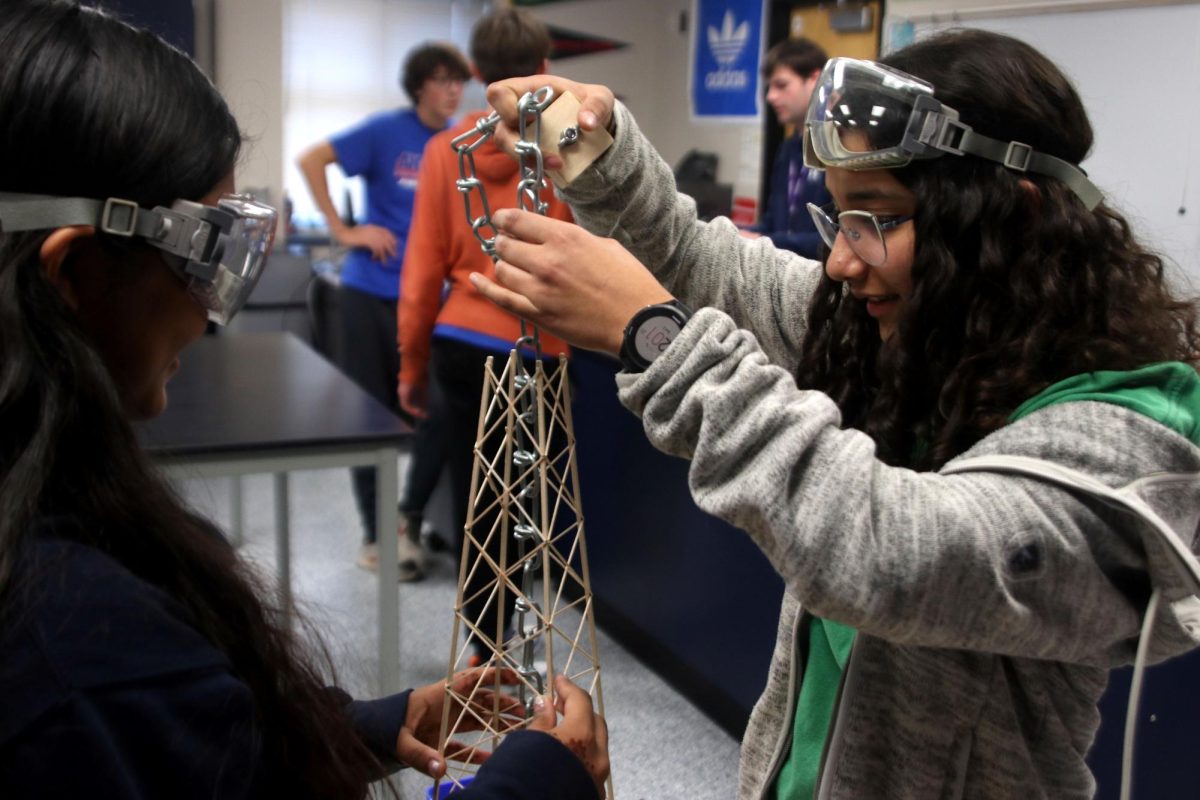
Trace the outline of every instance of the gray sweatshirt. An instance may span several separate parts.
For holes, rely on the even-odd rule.
[[[624,243],[671,291],[698,311],[672,345],[642,375],[618,375],[620,401],[642,418],[650,442],[664,451],[690,460],[689,485],[699,507],[747,532],[786,581],[773,664],[742,743],[739,798],[763,797],[787,748],[803,664],[796,656],[803,611],[847,624],[860,631],[845,673],[821,768],[817,798],[1055,798],[1088,798],[1096,787],[1084,760],[1100,721],[1096,706],[1111,667],[1132,661],[1151,582],[1162,589],[1165,606],[1154,629],[1152,659],[1160,660],[1200,644],[1195,605],[1155,536],[1138,519],[1047,482],[995,472],[921,473],[882,464],[868,435],[842,427],[838,407],[823,393],[798,390],[793,377],[805,331],[807,303],[820,277],[820,264],[774,248],[768,239],[746,240],[724,219],[698,223],[692,201],[675,193],[671,171],[642,136],[627,109],[617,105],[615,144],[564,192],[581,226]],[[1196,479],[1161,481],[1149,476],[1200,472],[1200,448],[1160,423],[1127,409],[1099,402],[1069,402],[1043,409],[990,434],[963,455],[1004,454],[1044,459],[1085,472],[1113,488],[1148,479],[1144,495],[1193,549],[1200,509]]]

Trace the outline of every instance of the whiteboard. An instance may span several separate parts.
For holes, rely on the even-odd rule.
[[[1012,35],[1041,50],[1071,77],[1083,100],[1095,132],[1094,149],[1083,165],[1092,179],[1105,191],[1107,203],[1125,213],[1140,240],[1179,269],[1171,277],[1187,281],[1186,292],[1200,292],[1200,5],[1191,4],[974,19],[961,25]],[[913,25],[916,40],[936,31],[958,26],[951,20],[930,22],[928,18]],[[895,16],[888,23],[903,21],[903,16]]]

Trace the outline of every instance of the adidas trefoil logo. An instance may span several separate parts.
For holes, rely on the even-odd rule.
[[[744,21],[735,27],[735,18],[732,10],[727,10],[723,19],[722,26],[720,30],[713,26],[708,26],[707,31],[708,43],[718,64],[725,69],[732,66],[740,56],[748,41],[750,28],[749,21]]]
[[[751,82],[749,73],[743,69],[733,69],[749,41],[751,26],[748,20],[735,24],[734,13],[730,10],[725,13],[720,29],[710,25],[707,29],[708,44],[719,68],[707,73],[704,78],[705,89],[712,91],[741,91],[747,88]]]

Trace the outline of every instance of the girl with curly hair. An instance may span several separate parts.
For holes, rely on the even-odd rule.
[[[809,110],[805,132],[809,163],[825,168],[833,205],[810,210],[830,250],[825,265],[740,238],[730,221],[697,222],[693,202],[675,193],[670,172],[608,89],[539,77],[492,86],[488,96],[512,131],[517,96],[548,82],[581,98],[580,128],[610,130],[615,143],[563,191],[584,231],[513,210],[497,213],[497,282],[475,278],[480,292],[576,344],[620,355],[619,394],[659,449],[691,460],[690,487],[699,507],[747,531],[786,581],[778,641],[766,687],[751,717],[743,745],[739,793],[742,798],[1088,798],[1096,787],[1084,759],[1099,725],[1097,706],[1112,667],[1132,662],[1141,637],[1152,661],[1183,653],[1200,641],[1188,602],[1197,589],[1173,558],[1187,562],[1200,511],[1200,354],[1195,305],[1170,289],[1162,260],[1143,246],[1078,165],[1092,146],[1092,132],[1080,98],[1064,75],[1040,53],[1013,38],[961,30],[919,42],[876,63],[835,58],[826,66]],[[1146,502],[1144,516],[1116,510],[1096,494],[1128,487]]]

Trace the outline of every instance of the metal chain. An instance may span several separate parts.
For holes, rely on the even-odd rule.
[[[495,262],[499,259],[495,245],[496,233],[487,196],[475,166],[474,152],[494,136],[500,116],[495,112],[477,121],[474,128],[453,139],[451,144],[458,156],[460,178],[455,183],[463,197],[466,217],[482,249]],[[552,102],[555,93],[549,86],[525,95],[518,101],[519,139],[515,144],[520,171],[516,200],[520,209],[546,215],[549,205],[540,197],[545,185],[543,154],[540,148],[542,113]],[[537,553],[529,555],[529,548],[539,534],[535,526],[522,522],[514,525],[513,534],[517,543],[518,563],[522,563],[522,595],[514,602],[517,619],[516,632],[523,639],[521,657],[516,672],[536,687],[536,695],[545,694],[544,678],[534,666],[534,643],[544,632],[537,604],[529,600],[540,564]],[[541,382],[528,372],[524,361],[518,357],[514,386],[517,391],[517,407],[522,425],[516,426],[513,461],[521,478],[515,488],[524,519],[535,520],[535,504],[538,494],[536,476],[530,468],[538,462],[539,454],[531,447],[526,433],[536,422],[535,394],[544,391]],[[518,352],[524,347],[533,349],[536,359],[541,360],[540,338],[537,329],[521,319],[521,337],[514,343]],[[527,719],[531,717],[535,695],[529,695],[523,682],[519,691]],[[478,195],[482,214],[472,218],[471,196]],[[535,621],[532,630],[526,630],[526,614],[534,612]],[[562,141],[570,145],[579,137],[576,128],[575,136]]]

